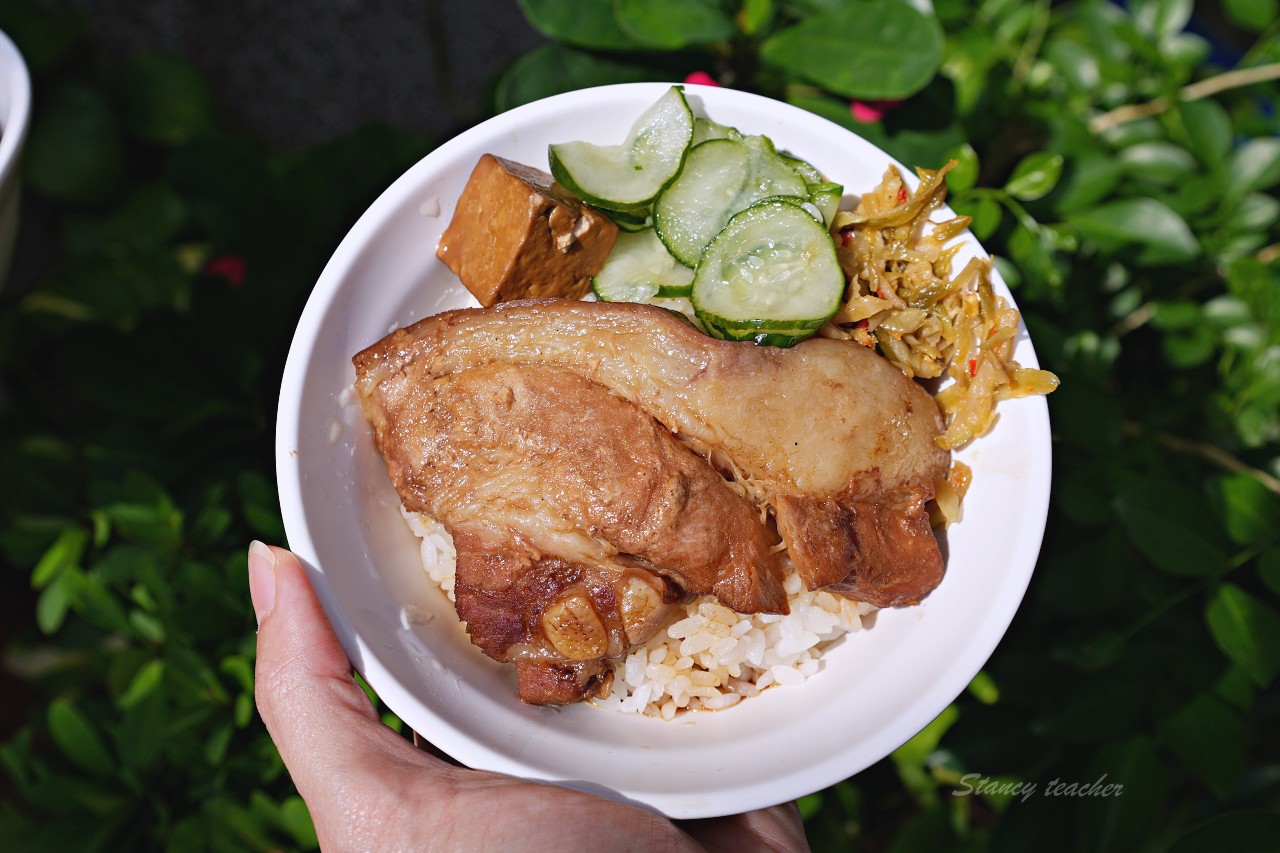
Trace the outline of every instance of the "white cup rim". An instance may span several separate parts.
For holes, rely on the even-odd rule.
[[[4,71],[3,83],[8,101],[7,110],[0,118],[0,186],[7,182],[12,171],[17,168],[18,155],[25,141],[30,118],[31,104],[31,83],[27,67],[17,47],[4,32],[0,30],[0,66]]]

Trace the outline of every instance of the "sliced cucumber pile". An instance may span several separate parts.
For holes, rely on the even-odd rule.
[[[553,145],[549,152],[552,174],[568,189],[611,215],[622,231],[610,256],[593,281],[593,291],[600,300],[649,302],[690,295],[698,319],[710,335],[786,347],[815,333],[836,311],[845,283],[828,229],[840,202],[844,188],[827,180],[811,163],[777,150],[772,141],[692,114],[679,86],[671,88],[636,121],[623,145],[603,148],[580,141]]]

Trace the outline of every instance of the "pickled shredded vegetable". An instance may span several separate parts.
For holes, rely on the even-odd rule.
[[[938,170],[917,169],[921,184],[913,193],[892,165],[874,190],[862,196],[855,210],[838,212],[832,224],[838,255],[848,283],[843,304],[820,334],[855,341],[874,348],[912,377],[949,380],[936,396],[947,426],[937,443],[952,451],[989,431],[996,420],[995,403],[1005,399],[1052,392],[1059,379],[1049,371],[1022,367],[1012,358],[1021,315],[992,290],[990,259],[974,257],[953,275],[953,259],[959,247],[952,239],[967,228],[971,218],[961,216],[934,223],[931,218],[946,200],[945,175],[957,164],[953,160]],[[947,519],[955,520],[969,477],[968,471],[953,470],[946,484],[939,486],[939,509]]]

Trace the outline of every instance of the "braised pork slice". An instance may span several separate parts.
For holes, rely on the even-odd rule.
[[[945,567],[924,506],[924,493],[916,492],[914,497],[880,502],[853,501],[842,504],[830,498],[782,496],[777,500],[776,517],[779,533],[786,542],[794,564],[800,567],[810,588],[825,587],[848,597],[882,607],[914,604],[941,581]]]
[[[568,704],[609,692],[613,674],[607,659],[623,655],[631,646],[649,639],[681,595],[674,585],[643,569],[612,566],[593,566],[542,554],[517,533],[497,534],[490,525],[474,532],[464,524],[452,530],[457,556],[456,609],[474,643],[495,660],[516,664],[519,699],[530,704]]]
[[[489,364],[540,364],[570,370],[633,402],[750,490],[757,501],[783,513],[779,530],[797,568],[811,588],[836,582],[836,589],[858,589],[862,599],[884,607],[920,600],[942,577],[943,559],[928,529],[924,505],[949,466],[949,454],[934,442],[943,426],[939,409],[926,391],[877,354],[850,342],[814,338],[787,349],[716,340],[699,332],[681,318],[656,306],[551,299],[503,303],[490,309],[467,309],[440,313],[394,333],[354,357],[362,383],[377,383],[409,371],[439,378]],[[863,505],[876,507],[876,512],[857,511]]]
[[[407,508],[437,517],[453,534],[457,551],[457,609],[475,643],[494,659],[517,663],[521,698],[530,702],[560,702],[572,694],[580,698],[600,686],[605,659],[622,655],[632,644],[645,641],[678,591],[714,595],[739,613],[788,611],[776,543],[755,507],[700,458],[637,406],[569,370],[536,365],[490,364],[436,378],[412,362],[374,382],[363,370],[357,388],[391,479]]]
[[[429,513],[450,528],[465,524],[520,531],[536,549],[577,561],[602,562],[623,554],[639,559],[693,594],[715,594],[726,605],[742,613],[787,612],[781,565],[759,512],[719,475],[645,412],[598,384],[566,370],[536,365],[493,364],[442,376],[432,376],[419,361],[373,385],[366,373],[356,387],[394,486],[409,510]]]

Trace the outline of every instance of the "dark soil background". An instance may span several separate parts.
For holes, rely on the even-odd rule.
[[[106,60],[140,50],[160,50],[184,57],[213,80],[225,109],[238,125],[269,144],[288,148],[322,142],[367,120],[381,120],[440,140],[485,117],[488,90],[497,76],[514,59],[546,40],[528,26],[514,0],[151,0],[64,0],[66,6],[83,14],[94,44],[108,53]]]

